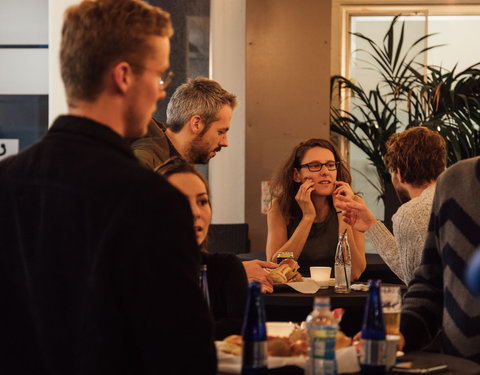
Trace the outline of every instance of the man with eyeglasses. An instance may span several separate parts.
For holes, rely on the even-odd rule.
[[[132,152],[126,139],[143,136],[158,101],[164,98],[168,78],[170,39],[173,31],[169,14],[140,0],[85,0],[68,8],[64,17],[60,54],[61,71],[68,102],[68,115],[58,117],[42,140],[17,155],[0,162],[0,264],[2,307],[0,311],[0,374],[195,374],[217,374],[211,316],[198,284],[200,254],[197,246],[188,202],[184,196],[158,175],[142,167]]]
[[[392,182],[398,196],[403,204],[392,217],[393,229],[393,235],[373,214],[364,204],[352,201],[344,197],[339,197],[338,206],[344,210],[344,220],[354,228],[365,233],[373,244],[378,253],[397,276],[407,285],[413,277],[415,269],[420,264],[428,227],[437,178],[444,171],[446,163],[446,144],[440,134],[424,127],[414,127],[399,133],[392,135],[387,142],[387,152],[385,156],[385,163],[392,172]]]

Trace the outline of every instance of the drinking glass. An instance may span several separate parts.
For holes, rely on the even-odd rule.
[[[381,296],[383,313],[384,317],[385,329],[387,335],[399,335],[400,331],[400,319],[402,303],[401,289],[400,286],[381,286]]]

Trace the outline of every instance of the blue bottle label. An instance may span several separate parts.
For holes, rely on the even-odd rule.
[[[250,369],[257,368],[267,368],[267,341],[244,341],[243,350],[243,355],[242,366]]]
[[[335,347],[337,328],[329,326],[313,326],[310,332],[311,336],[311,358],[312,374],[317,375],[333,375],[337,374],[335,355]]]
[[[381,340],[363,339],[362,337],[360,348],[360,362],[362,365],[381,366],[385,366],[386,362],[386,340]]]

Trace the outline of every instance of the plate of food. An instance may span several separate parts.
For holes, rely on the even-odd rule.
[[[311,278],[309,277],[303,277],[299,272],[299,264],[293,259],[284,259],[276,269],[264,269],[269,273],[274,285],[274,290],[279,291],[290,291],[293,289],[299,292],[307,294],[312,294],[317,292],[321,285]],[[335,286],[335,279],[332,277],[329,281],[329,286]]]
[[[289,322],[266,322],[267,336],[268,368],[274,368],[289,365],[295,365],[305,369],[306,358],[308,346],[306,332],[296,324]],[[232,373],[240,374],[241,370],[241,359],[243,347],[243,341],[241,335],[230,335],[223,340],[215,342],[217,350],[218,368],[219,372]]]
[[[289,365],[294,365],[299,367],[305,369],[308,352],[308,342],[304,324],[300,325],[290,322],[266,322],[267,334],[268,368],[274,368]],[[241,335],[230,335],[223,340],[215,342],[217,350],[218,368],[219,372],[240,374],[241,370],[241,359],[243,347],[243,341]],[[352,347],[352,339],[339,330],[337,334],[335,349],[338,356],[343,356],[344,350]]]
[[[274,290],[278,291],[283,290],[291,290],[292,288],[302,293],[312,294],[318,291],[319,287],[316,282],[315,282],[309,278],[305,278],[298,272],[299,266],[297,262],[293,259],[284,259],[276,269],[264,269],[269,273],[274,285]]]

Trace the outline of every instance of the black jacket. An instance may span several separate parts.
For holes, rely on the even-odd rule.
[[[207,265],[207,276],[211,309],[214,318],[215,340],[222,340],[227,336],[234,334],[241,334],[248,292],[248,282],[244,267],[242,263],[236,255],[231,253],[201,253],[201,259],[202,263]]]
[[[195,242],[189,205],[182,195],[160,177],[140,166],[126,142],[109,128],[85,118],[64,116],[57,119],[43,140],[23,152],[0,163],[0,338],[0,374],[109,374],[216,373],[216,360],[212,334],[212,324],[198,284],[199,252]]]

